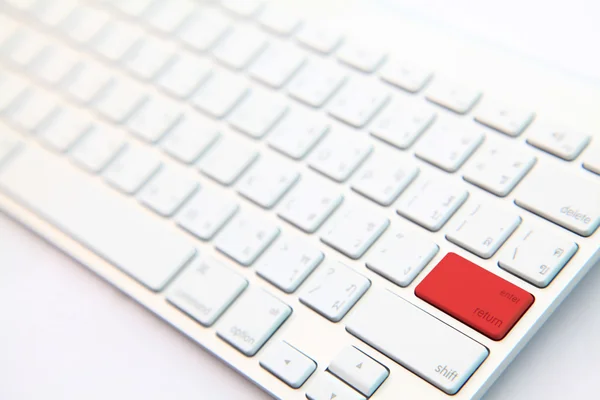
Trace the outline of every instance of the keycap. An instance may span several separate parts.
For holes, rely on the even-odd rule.
[[[20,143],[18,139],[13,134],[3,130],[0,133],[0,165],[2,165],[3,161],[7,160],[12,153],[20,147]]]
[[[0,56],[8,63],[13,64],[14,67],[19,68],[28,68],[47,46],[47,42],[44,37],[36,32],[24,28],[20,28],[10,36],[2,46]]]
[[[393,100],[375,117],[370,129],[370,133],[374,136],[400,149],[408,149],[431,125],[434,122],[436,115],[430,107],[418,106]]]
[[[504,338],[534,302],[534,297],[528,292],[469,261],[454,253],[448,253],[424,279],[415,289],[415,294],[420,298],[450,315],[490,338],[497,341]]]
[[[329,373],[325,372],[312,381],[312,382],[306,393],[306,397],[310,400],[329,400],[333,399],[354,400],[366,400],[366,398]]]
[[[422,178],[411,184],[408,188],[401,196],[397,204],[397,213],[429,230],[435,232],[441,229],[450,218],[466,200],[468,196],[468,192],[460,187],[448,183],[444,181]]]
[[[218,70],[210,75],[206,82],[191,96],[190,101],[195,107],[208,114],[216,118],[222,118],[228,114],[248,92],[247,82],[240,77],[224,70]]]
[[[17,76],[2,73],[0,76],[0,113],[1,113],[10,108],[10,107],[19,97],[25,93],[28,88],[28,84],[24,79]]]
[[[231,138],[221,137],[211,148],[205,156],[203,156],[200,162],[200,170],[207,176],[223,185],[228,186],[234,183],[255,161],[258,157],[258,153],[247,146],[240,142]]]
[[[255,79],[273,88],[281,88],[301,67],[305,60],[305,56],[303,52],[290,44],[286,44],[277,42],[272,44],[265,49],[249,67],[249,74]]]
[[[103,117],[114,123],[122,123],[135,111],[140,107],[147,98],[147,94],[142,91],[141,87],[127,80],[121,79],[110,84],[94,102],[93,107]]]
[[[230,20],[217,10],[206,8],[196,10],[196,11],[188,17],[176,32],[177,38],[194,50],[203,52],[210,49],[222,38],[226,35],[230,28]]]
[[[14,34],[18,27],[17,21],[11,18],[7,15],[3,14],[0,18],[0,49],[4,45],[7,40]]]
[[[189,315],[204,326],[211,327],[223,313],[248,286],[248,281],[212,257],[206,256],[197,256],[176,279],[168,291],[167,300],[172,304]]]
[[[534,113],[496,104],[485,104],[480,107],[478,106],[474,119],[478,122],[505,134],[512,137],[519,136],[531,123],[535,117]]]
[[[71,40],[79,44],[84,44],[88,42],[99,33],[102,28],[109,22],[110,18],[108,13],[97,9],[81,5],[78,5],[59,25],[59,30]]]
[[[62,108],[53,114],[36,132],[38,137],[42,143],[57,152],[66,152],[84,135],[92,128],[92,122],[88,116],[82,112],[72,108]]]
[[[281,119],[287,110],[287,104],[279,97],[275,96],[271,93],[258,90],[253,90],[245,97],[229,116],[228,120],[231,126],[253,138],[258,139],[264,136],[279,119]]]
[[[165,217],[172,216],[181,206],[194,192],[198,186],[195,180],[184,174],[183,172],[172,167],[166,167],[160,169],[142,188],[138,196],[139,201],[160,215]]]
[[[212,68],[209,61],[192,55],[186,52],[180,52],[175,59],[170,62],[163,70],[158,77],[156,82],[164,91],[173,96],[180,98],[186,98],[192,94],[209,76]]]
[[[327,185],[323,182],[316,179],[311,180],[303,178],[291,191],[287,196],[278,213],[280,217],[304,231],[308,233],[312,233],[316,231],[331,214],[343,201],[343,196],[332,186]]]
[[[263,6],[263,0],[222,0],[221,5],[227,10],[240,16],[249,18],[253,16],[261,10]]]
[[[26,205],[29,209],[73,238],[153,291],[160,291],[166,284],[194,255],[196,251],[193,245],[186,238],[175,234],[135,205],[124,201],[121,196],[107,190],[97,182],[89,179],[88,175],[68,166],[52,156],[33,147],[21,150],[11,161],[9,166],[0,170],[0,190]]]
[[[515,204],[539,216],[555,223],[582,236],[592,236],[600,224],[600,185],[591,177],[560,169],[548,163],[544,168],[534,168],[516,193]]]
[[[219,42],[212,51],[215,58],[224,65],[237,70],[243,69],[260,53],[264,50],[267,44],[266,35],[257,28],[244,25],[237,25],[223,38]]]
[[[283,160],[270,156],[272,157],[262,157],[250,167],[249,171],[242,177],[237,187],[238,193],[260,206],[267,209],[274,207],[296,182],[300,177],[300,175],[292,164],[284,163]]]
[[[367,44],[368,43],[352,42],[346,41],[341,47],[337,53],[338,59],[345,64],[366,73],[372,73],[381,65],[386,58],[386,54],[382,51],[373,46],[373,43]]]
[[[416,277],[428,264],[439,251],[439,246],[433,242],[417,233],[396,224],[385,233],[378,241],[368,255],[366,261],[366,266],[373,271],[400,286],[405,287],[411,284]]]
[[[353,259],[358,259],[362,256],[388,227],[390,223],[388,219],[377,212],[365,207],[343,205],[341,209],[336,213],[326,229],[321,235],[321,240],[325,243],[349,257]]]
[[[300,295],[300,301],[307,306],[332,322],[339,322],[346,314],[364,294],[370,286],[370,281],[365,277],[357,273],[349,267],[339,262],[330,260],[326,260],[313,275]]]
[[[110,185],[127,194],[133,194],[137,192],[146,181],[157,172],[161,165],[160,161],[146,149],[138,146],[127,146],[109,166],[104,173],[104,177]]]
[[[415,306],[392,292],[381,290],[372,290],[356,308],[346,326],[347,331],[446,393],[451,395],[456,394],[489,355],[487,348]]]
[[[177,29],[194,8],[194,3],[188,0],[171,0],[169,1],[163,1],[155,2],[148,8],[144,14],[144,18],[150,26],[162,33],[171,33]]]
[[[126,1],[115,1],[111,2],[111,6],[115,7],[121,12],[131,17],[138,17],[142,15],[155,0],[128,0]]]
[[[330,115],[354,127],[358,128],[362,127],[373,118],[376,113],[386,104],[389,99],[389,93],[386,88],[382,85],[356,79],[352,79],[345,84],[333,98],[329,106],[328,111]]]
[[[83,104],[87,104],[95,100],[96,96],[100,94],[102,90],[109,86],[113,79],[112,73],[106,68],[96,63],[88,62],[78,66],[64,85],[63,90],[68,95],[74,100]]]
[[[113,19],[106,24],[93,38],[89,46],[94,52],[112,62],[116,62],[122,60],[127,53],[140,43],[143,36],[143,32],[139,27],[120,21]]]
[[[77,65],[79,57],[76,53],[63,47],[55,46],[50,46],[45,48],[39,56],[34,62],[30,70],[31,74],[46,84],[51,85],[56,85],[63,81],[67,77],[68,77]]]
[[[5,0],[5,2],[8,6],[16,9],[23,12],[28,12],[34,7],[37,0]]]
[[[305,157],[308,153],[325,134],[329,130],[329,125],[325,119],[320,116],[309,114],[298,109],[289,110],[273,128],[267,139],[269,146],[294,159],[299,160]]]
[[[337,182],[343,182],[347,180],[359,166],[369,155],[373,149],[372,145],[366,137],[361,136],[355,131],[340,127],[334,127],[316,147],[309,157],[308,162],[310,167]]]
[[[287,343],[282,341],[278,341],[270,344],[264,351],[259,364],[265,369],[290,386],[295,389],[301,387],[316,369],[316,363],[311,359]]]
[[[223,253],[244,266],[250,266],[269,246],[279,234],[280,230],[276,225],[265,220],[263,216],[245,211],[239,211],[233,218],[222,230],[216,238],[215,247]]]
[[[430,70],[406,61],[394,59],[386,62],[381,71],[381,78],[385,81],[393,85],[412,93],[419,92],[431,79],[433,75]]]
[[[36,19],[44,25],[53,28],[59,25],[73,10],[77,6],[77,1],[73,0],[65,0],[67,1],[55,2],[38,2],[33,12]]]
[[[415,178],[418,174],[419,170],[417,166],[412,162],[399,156],[396,152],[386,151],[388,149],[378,149],[376,153],[367,160],[357,172],[351,186],[353,190],[376,202],[381,205],[387,206],[394,202],[399,195]]]
[[[338,353],[328,366],[328,371],[335,375],[361,393],[369,398],[389,376],[389,372],[384,366],[353,346],[348,346]]]
[[[123,64],[128,71],[138,78],[146,80],[152,80],[170,61],[173,56],[172,52],[164,43],[152,38],[149,38],[144,40],[129,53],[124,59]]]
[[[563,129],[558,129],[547,126],[536,126],[532,131],[531,135],[527,138],[527,143],[546,152],[568,161],[571,161],[578,157],[586,147],[590,141],[590,135],[581,132]]]
[[[483,141],[485,136],[481,130],[475,129],[471,126],[459,124],[458,121],[447,123],[439,121],[434,124],[424,135],[417,145],[415,153],[418,157],[448,172],[456,172],[480,145]]]
[[[274,3],[270,3],[262,10],[258,18],[258,20],[262,27],[278,35],[287,36],[291,35],[302,23],[300,17],[291,12],[288,7]]]
[[[435,81],[427,91],[426,98],[430,101],[459,114],[465,114],[472,109],[482,96],[482,93],[472,88],[449,82]]]
[[[537,160],[535,156],[529,152],[512,146],[508,146],[488,143],[475,155],[466,168],[464,175],[464,179],[498,196],[503,197],[508,195],[533,167]]]
[[[217,335],[245,355],[250,357],[254,356],[287,319],[292,311],[290,307],[260,288],[250,286],[225,314],[217,327]]]
[[[238,211],[238,206],[235,201],[208,189],[204,188],[200,188],[196,192],[184,205],[174,218],[178,225],[195,236],[205,241],[211,240],[214,236],[232,217]]]
[[[193,163],[205,153],[209,147],[217,141],[220,136],[216,125],[210,119],[194,114],[188,113],[179,120],[168,132],[166,136],[161,142],[161,146],[165,152],[182,162],[189,164]]]
[[[291,235],[287,236],[280,236],[277,240],[265,253],[259,260],[256,267],[257,274],[274,285],[286,293],[293,293],[304,281],[313,270],[320,264],[324,257],[322,252],[302,239]]]
[[[323,23],[321,24],[306,24],[302,26],[296,37],[299,42],[300,43],[309,48],[323,54],[329,54],[335,50],[342,42],[342,37],[340,33],[335,31]]]
[[[117,155],[124,147],[125,143],[120,133],[115,131],[112,127],[95,124],[93,128],[82,137],[69,152],[71,158],[76,164],[93,173],[98,173],[104,169]]]
[[[504,209],[479,202],[472,202],[464,211],[461,218],[456,218],[454,227],[447,232],[446,238],[450,241],[479,256],[485,259],[491,258],[520,224],[523,219],[513,212]]]
[[[49,117],[58,110],[58,106],[57,99],[39,90],[28,90],[23,96],[19,96],[18,98],[5,113],[5,117],[12,125],[21,130],[28,133],[34,133],[45,121]]]
[[[150,143],[155,143],[174,127],[182,117],[181,106],[175,102],[157,96],[153,96],[142,103],[127,121],[126,124],[129,131],[139,138]]]
[[[546,288],[571,259],[578,249],[578,245],[572,241],[548,231],[524,225],[515,235],[508,246],[500,253],[499,266],[540,288]]]
[[[596,174],[600,175],[600,144],[597,143],[589,148],[584,155],[583,167],[588,170]],[[0,105],[0,110],[2,108]]]
[[[313,107],[322,107],[332,96],[343,85],[347,78],[347,74],[340,66],[333,63],[319,60],[312,60],[307,62],[291,80],[288,84],[288,92],[291,97]]]

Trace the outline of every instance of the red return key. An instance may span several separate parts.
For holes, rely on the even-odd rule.
[[[483,334],[494,340],[502,340],[516,323],[534,302],[534,296],[522,289],[454,253],[448,253],[415,289],[415,294],[420,298],[445,312]]]

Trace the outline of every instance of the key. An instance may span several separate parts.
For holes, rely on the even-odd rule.
[[[129,81],[123,79],[111,83],[94,102],[93,106],[98,113],[105,118],[114,123],[121,123],[126,120],[129,116],[141,106],[147,98],[147,95],[142,91],[141,87]]]
[[[85,134],[75,145],[70,152],[71,159],[78,165],[90,172],[94,173],[98,173],[104,169],[117,155],[124,148],[125,144],[119,133],[115,131],[112,127],[95,125],[92,129]]]
[[[337,182],[343,182],[347,180],[359,166],[369,155],[373,148],[372,144],[365,138],[346,128],[338,127],[328,133],[317,146],[308,159],[308,163],[310,167]]]
[[[272,130],[267,140],[269,146],[294,159],[299,160],[305,157],[308,153],[325,134],[329,128],[327,121],[323,117],[311,115],[298,109],[294,109],[288,111],[276,125]]]
[[[186,19],[176,32],[178,39],[194,50],[202,52],[208,51],[221,39],[226,35],[230,28],[230,20],[217,10],[205,8],[197,10]]]
[[[161,142],[161,146],[165,152],[182,162],[189,164],[193,163],[205,153],[209,147],[215,143],[220,136],[216,125],[210,120],[195,114],[187,114],[178,121],[174,127],[169,130],[167,135]]]
[[[572,241],[543,230],[524,226],[517,233],[511,242],[500,255],[499,266],[540,288],[544,288],[548,286],[578,250],[578,245]]]
[[[0,113],[3,113],[5,110],[10,109],[11,105],[21,96],[25,93],[28,88],[28,84],[24,79],[14,75],[10,75],[3,73],[0,76]]]
[[[75,8],[59,26],[59,30],[71,40],[79,44],[86,44],[101,31],[102,28],[109,22],[110,18],[107,12],[102,11],[89,7],[80,5]]]
[[[472,203],[470,208],[466,209],[463,218],[457,219],[456,224],[445,236],[448,240],[485,259],[491,258],[520,224],[522,220],[518,215],[499,208],[480,203]]]
[[[211,257],[197,256],[177,278],[169,290],[167,296],[168,301],[206,327],[212,326],[223,313],[246,288],[248,284],[247,280],[232,271],[220,262]]]
[[[308,233],[314,233],[342,202],[344,197],[337,191],[323,182],[315,179],[310,180],[302,179],[286,198],[286,200],[278,213],[279,217],[294,225],[300,229]]]
[[[588,170],[596,174],[600,175],[600,144],[596,143],[596,145],[590,147],[584,155],[583,167]],[[2,108],[0,105],[0,111]]]
[[[99,64],[90,62],[81,64],[77,67],[65,84],[63,88],[64,92],[74,100],[81,103],[86,104],[92,102],[101,91],[109,86],[113,81],[113,76],[109,70]]]
[[[373,290],[357,307],[346,326],[346,330],[350,333],[448,394],[456,394],[464,384],[490,354],[485,347],[398,296],[386,290]]]
[[[0,49],[4,45],[7,40],[14,34],[18,27],[16,20],[14,20],[7,15],[3,15],[0,18]]]
[[[307,284],[300,296],[300,301],[304,304],[332,322],[339,322],[346,314],[364,294],[370,286],[370,281],[347,266],[339,262],[329,261],[325,261],[320,267]]]
[[[501,197],[507,196],[533,167],[537,160],[533,155],[528,152],[517,149],[507,146],[501,146],[493,144],[488,144],[485,149],[480,150],[470,163],[464,174],[464,179],[484,189]]]
[[[127,146],[109,166],[104,173],[104,177],[109,184],[119,190],[127,194],[133,194],[137,192],[145,182],[147,182],[158,170],[161,166],[161,162],[157,159],[147,150],[137,146]]]
[[[263,0],[222,0],[221,3],[224,8],[233,13],[239,16],[249,18],[255,15],[262,9],[263,5]]]
[[[478,107],[477,112],[474,118],[477,122],[487,126],[507,135],[513,137],[519,136],[531,123],[535,117],[534,113],[511,108],[495,104],[489,104],[483,107]]]
[[[287,293],[293,293],[322,261],[324,257],[323,253],[313,246],[295,236],[290,235],[280,237],[275,243],[259,260],[256,269],[257,274],[277,287],[281,290]]]
[[[299,42],[303,45],[322,54],[329,54],[335,50],[342,42],[342,37],[339,33],[334,31],[324,24],[315,24],[311,25],[305,25],[301,28],[296,37]]]
[[[539,216],[555,223],[582,236],[592,236],[600,224],[600,186],[598,182],[583,175],[572,173],[549,164],[542,168],[538,168],[531,171],[524,184],[520,186],[516,194],[515,203],[519,206]]]
[[[39,55],[43,52],[47,45],[47,41],[39,34],[33,31],[24,28],[20,28],[3,44],[2,44],[0,56],[8,62],[14,64],[14,67],[19,68],[28,68]]]
[[[261,157],[250,169],[241,180],[237,188],[238,193],[260,206],[267,209],[274,207],[280,200],[299,179],[300,175],[293,166],[271,156],[272,157]]]
[[[233,139],[224,137],[217,141],[203,158],[200,162],[200,170],[207,176],[221,184],[227,186],[232,185],[255,161],[258,157],[258,153],[244,145],[243,143]]]
[[[167,67],[160,74],[157,79],[157,83],[166,93],[179,98],[186,98],[192,94],[210,75],[211,71],[211,65],[209,61],[197,57],[185,52],[180,52],[175,59],[171,61]]]
[[[145,80],[151,80],[171,61],[173,54],[164,43],[154,39],[148,38],[139,45],[134,48],[125,58],[124,63],[125,68],[136,77]]]
[[[223,229],[216,238],[215,247],[223,253],[244,266],[249,266],[266,250],[279,234],[279,228],[275,225],[254,214],[247,212],[238,212],[233,218]]]
[[[62,47],[56,46],[48,46],[40,55],[33,64],[30,71],[31,74],[46,84],[51,85],[57,85],[71,73],[76,66],[79,56],[73,52]]]
[[[38,2],[35,9],[33,11],[36,19],[44,25],[50,28],[54,28],[64,21],[67,16],[74,10],[78,2],[74,0],[65,0],[67,1],[55,2]]]
[[[328,111],[330,115],[354,127],[358,128],[362,127],[373,118],[378,111],[386,104],[389,99],[389,93],[385,87],[354,79],[347,82],[333,98]]]
[[[38,0],[5,0],[5,3],[10,7],[17,9],[18,11],[25,12],[30,12],[35,5],[36,1]]]
[[[397,204],[397,213],[429,230],[435,232],[441,229],[450,218],[466,200],[468,196],[468,192],[460,187],[453,186],[441,181],[426,179],[421,179],[409,186],[409,187],[400,198]]]
[[[311,60],[304,65],[297,74],[293,77],[288,85],[288,91],[290,96],[310,106],[317,108],[323,106],[335,92],[337,92],[347,79],[347,75],[343,69],[338,65],[328,62],[323,61]]]
[[[121,196],[107,190],[96,181],[89,179],[88,175],[69,166],[53,156],[35,148],[31,147],[22,150],[13,158],[7,168],[0,169],[0,190],[27,206],[31,211],[52,224],[81,244],[120,269],[148,288],[156,292],[161,291],[166,284],[194,255],[196,251],[192,243],[182,236],[176,235],[137,206],[123,200]]]
[[[2,166],[3,161],[7,160],[11,155],[15,151],[20,147],[20,141],[12,134],[7,133],[9,132],[2,130],[4,131],[0,131],[0,166]]]
[[[416,151],[416,156],[448,172],[456,172],[480,145],[483,141],[485,136],[481,131],[466,126],[462,126],[456,123],[446,123],[438,122],[431,127],[417,146]]]
[[[387,206],[394,202],[403,190],[415,179],[419,172],[418,167],[412,163],[402,159],[395,152],[383,151],[387,149],[379,149],[377,153],[368,159],[363,166],[359,169],[351,186],[353,190],[376,202],[381,205]]]
[[[86,115],[81,112],[71,108],[63,108],[53,114],[48,122],[44,123],[42,127],[36,131],[41,142],[56,152],[66,152],[84,135],[92,128],[92,122]]]
[[[355,389],[369,398],[381,385],[389,375],[389,371],[381,364],[354,347],[348,346],[341,351],[332,361],[327,370],[349,384]]]
[[[260,361],[260,365],[265,369],[287,384],[291,387],[297,389],[303,385],[316,369],[316,363],[311,359],[287,343],[282,341],[278,341],[271,344],[266,348]]]
[[[531,145],[548,153],[568,161],[571,161],[578,157],[585,148],[590,143],[590,136],[580,132],[568,130],[557,129],[549,127],[536,127],[526,141]]]
[[[270,93],[258,90],[254,90],[249,93],[233,111],[228,120],[231,126],[253,138],[260,139],[280,120],[287,110],[287,105],[279,98]]]
[[[128,24],[124,22],[115,20],[111,20],[93,37],[90,47],[94,52],[112,62],[116,62],[122,60],[124,56],[141,42],[144,33],[136,26]]]
[[[231,219],[238,209],[238,205],[230,199],[216,193],[205,188],[200,188],[184,205],[176,215],[175,220],[178,225],[202,240],[206,241],[211,240],[218,231]]]
[[[367,257],[366,266],[373,271],[387,279],[402,287],[407,287],[428,264],[439,251],[439,246],[418,234],[403,228],[396,227],[384,234],[382,238],[377,242]]]
[[[194,3],[188,0],[172,0],[168,1],[164,1],[154,2],[147,10],[144,14],[144,18],[149,25],[160,32],[166,34],[171,33],[179,27],[186,17],[191,13],[194,8]]]
[[[151,143],[155,143],[159,140],[177,124],[182,118],[181,106],[174,102],[161,97],[153,96],[145,101],[126,122],[127,127],[131,133],[143,140]]]
[[[249,69],[249,74],[255,79],[267,85],[277,89],[282,87],[301,67],[305,60],[305,55],[297,48],[289,44],[285,44],[277,42],[272,44],[263,51],[251,65]]]
[[[236,70],[242,70],[260,53],[264,50],[267,44],[266,35],[256,28],[249,26],[238,25],[231,30],[216,46],[212,51],[215,58],[224,65]]]
[[[321,236],[323,242],[351,258],[356,259],[360,258],[389,226],[389,220],[386,218],[363,207],[343,207],[334,217],[329,226]]]
[[[366,400],[366,398],[353,390],[331,374],[327,373],[322,373],[317,379],[312,381],[311,385],[306,393],[306,397],[310,400],[329,400],[333,399],[354,400]]]
[[[162,216],[167,217],[172,216],[190,196],[194,193],[198,186],[196,182],[183,174],[179,171],[171,168],[161,168],[157,173],[153,175],[149,182],[143,186],[138,196],[140,202]]]
[[[6,112],[5,118],[17,128],[25,132],[30,133],[36,132],[46,120],[58,110],[57,100],[44,92],[37,90],[28,90],[25,94],[19,97]]]
[[[430,101],[459,114],[465,114],[470,111],[482,96],[481,92],[468,87],[461,86],[453,83],[436,81],[436,83],[430,87],[425,97]]]
[[[394,60],[386,62],[382,69],[381,74],[381,78],[385,81],[395,86],[412,93],[417,93],[432,79],[433,75],[431,71],[420,66],[415,65],[406,61]]]
[[[259,15],[258,20],[262,27],[276,34],[283,36],[289,36],[301,25],[301,21],[299,17],[291,12],[287,7],[271,3],[266,6]]]
[[[372,43],[368,44],[364,43],[356,43],[346,42],[342,46],[337,55],[339,60],[343,63],[366,73],[372,73],[383,63],[386,58],[385,53],[373,47]]]
[[[224,316],[217,328],[217,335],[245,355],[249,357],[253,357],[287,319],[292,311],[290,307],[263,290],[255,287],[249,287],[233,305]]]
[[[406,104],[396,101],[392,101],[391,104],[387,105],[378,116],[376,116],[370,129],[370,133],[374,136],[400,149],[405,150],[412,146],[415,141],[429,128],[436,118],[436,114],[428,107]]]
[[[223,118],[232,110],[249,91],[246,82],[238,76],[224,70],[218,70],[211,74],[207,80],[191,98],[190,101],[196,108],[216,118]]]
[[[415,289],[416,296],[436,307],[490,338],[497,341],[503,339],[534,302],[534,298],[530,293],[465,259],[454,253],[448,253]]]
[[[111,2],[111,6],[115,7],[121,12],[128,16],[133,17],[140,17],[149,7],[155,0],[128,0],[126,1],[115,1]]]

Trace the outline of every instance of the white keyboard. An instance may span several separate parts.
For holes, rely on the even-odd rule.
[[[402,60],[374,43],[361,43],[323,23],[295,14],[291,6],[254,0],[222,0],[218,3],[187,0],[66,1],[3,0],[0,18],[0,210],[31,228],[241,372],[277,399],[479,399],[572,288],[600,258],[600,135],[551,123],[542,110],[516,108],[464,83],[454,82],[412,60]]]

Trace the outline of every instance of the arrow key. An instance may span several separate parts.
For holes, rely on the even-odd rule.
[[[389,373],[388,369],[355,347],[349,346],[339,353],[331,363],[328,368],[330,372],[349,384],[364,395],[370,397],[388,377]]]
[[[310,400],[366,400],[366,398],[352,389],[334,376],[329,373],[325,372],[312,381],[310,386],[306,393],[306,397]]]
[[[314,361],[284,341],[273,342],[265,351],[260,362],[261,366],[294,389],[300,388],[315,370],[317,365]]]

